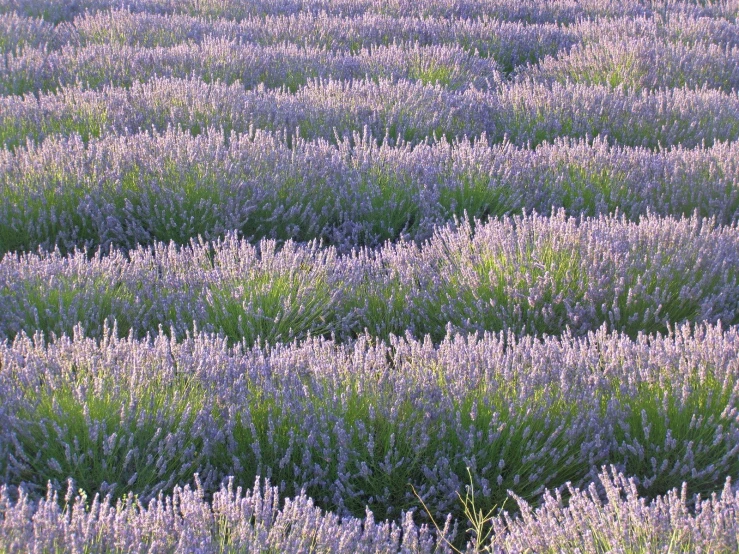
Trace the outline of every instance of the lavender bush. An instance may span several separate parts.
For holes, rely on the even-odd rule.
[[[286,88],[293,92],[313,78],[349,80],[362,78],[417,81],[431,84],[439,82],[452,89],[472,87],[485,88],[494,86],[500,79],[495,62],[468,54],[458,46],[435,45],[423,46],[416,44],[381,46],[361,50],[354,55],[335,53],[321,49],[291,45],[261,46],[230,40],[208,38],[195,45],[187,43],[165,48],[161,47],[143,49],[137,46],[107,44],[93,45],[80,48],[68,47],[49,52],[45,48],[25,49],[21,54],[6,58],[5,67],[0,72],[0,90],[4,95],[57,90],[61,87],[80,83],[86,88],[99,88],[106,85],[130,87],[132,83],[150,81],[153,77],[196,78],[205,82],[241,83],[244,87],[251,88],[261,84],[269,88]]]
[[[123,134],[141,129],[162,131],[177,125],[197,135],[209,126],[244,133],[253,127],[282,132],[294,138],[299,127],[301,137],[331,140],[367,130],[374,136],[394,144],[401,140],[415,144],[437,137],[452,139],[485,135],[495,143],[506,139],[518,145],[537,145],[560,137],[583,138],[602,136],[621,145],[650,147],[682,146],[688,148],[735,140],[739,133],[736,93],[707,90],[672,89],[635,93],[606,86],[542,84],[531,81],[506,85],[495,91],[452,91],[438,84],[381,79],[377,81],[311,81],[294,94],[287,91],[267,90],[260,86],[249,92],[239,85],[209,84],[193,79],[154,78],[146,83],[133,82],[130,88],[105,87],[99,91],[75,87],[63,89],[55,94],[1,98],[0,138],[7,147],[14,148],[30,139],[38,141],[54,134],[79,133],[85,140],[108,133]]]

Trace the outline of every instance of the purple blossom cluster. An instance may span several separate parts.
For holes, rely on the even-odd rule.
[[[739,0],[131,0],[0,0],[0,552],[492,552],[736,552],[739,524],[739,286]]]

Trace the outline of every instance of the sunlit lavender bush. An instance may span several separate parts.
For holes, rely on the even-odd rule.
[[[0,552],[521,552],[737,552],[739,462],[739,5],[738,0],[143,0],[0,0]]]

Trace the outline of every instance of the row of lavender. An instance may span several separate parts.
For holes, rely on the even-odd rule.
[[[739,12],[736,0],[679,1],[667,0],[525,0],[513,3],[507,0],[256,0],[246,3],[238,0],[133,0],[124,4],[127,9],[136,12],[147,12],[171,16],[181,14],[240,20],[254,16],[315,14],[353,17],[365,14],[375,14],[398,18],[406,16],[424,18],[454,18],[471,19],[489,17],[504,20],[538,23],[551,22],[570,24],[582,19],[650,16],[651,17],[670,13],[732,20]],[[61,4],[53,0],[1,0],[0,13],[15,12],[28,17],[41,17],[54,23],[71,20],[85,12],[108,11],[122,6],[120,0],[75,0]]]
[[[48,53],[43,49],[26,50],[21,56],[8,58],[0,72],[0,91],[3,95],[46,92],[81,82],[85,88],[100,88],[106,85],[127,87],[136,82],[146,82],[155,77],[178,78],[196,78],[202,81],[229,84],[238,81],[248,89],[258,86],[296,90],[312,79],[334,79],[349,81],[363,78],[396,80],[404,79],[426,83],[441,82],[447,89],[488,88],[501,79],[494,60],[468,54],[458,46],[419,46],[414,44],[382,46],[352,54],[338,53],[319,48],[291,45],[261,46],[231,40],[206,38],[199,45],[183,44],[171,47],[143,49],[137,46],[95,45],[81,49],[67,48],[58,53]],[[720,66],[724,66],[735,55],[732,51],[723,61],[720,54],[711,58]],[[733,84],[733,77],[728,77],[728,85]],[[716,75],[726,81],[727,75]]]
[[[469,221],[439,229],[421,246],[403,241],[374,250],[357,250],[341,256],[332,248],[263,240],[255,246],[230,234],[211,243],[194,242],[187,246],[157,244],[123,253],[119,249],[89,257],[84,251],[67,256],[43,253],[4,257],[0,264],[0,337],[13,337],[20,333],[70,334],[79,322],[88,336],[100,337],[117,320],[118,333],[142,337],[161,328],[178,338],[199,329],[252,345],[257,339],[271,343],[324,335],[347,341],[366,331],[379,338],[410,333],[439,340],[450,329],[466,332],[510,330],[518,333],[558,335],[568,329],[579,335],[604,325],[634,336],[639,332],[666,331],[670,323],[708,321],[739,324],[739,230],[736,226],[716,227],[707,220],[647,217],[635,224],[612,216],[578,220],[560,213],[547,217],[535,215],[477,223],[474,232]]]
[[[0,507],[8,515],[0,524],[3,547],[10,551],[144,552],[154,554],[174,552],[196,552],[207,554],[234,552],[298,552],[395,554],[399,552],[419,554],[451,554],[452,541],[461,537],[458,528],[447,524],[435,537],[426,525],[415,525],[411,511],[404,515],[401,526],[393,522],[377,523],[371,510],[361,519],[325,513],[303,494],[281,500],[278,488],[256,481],[254,487],[245,492],[230,481],[214,493],[210,504],[196,479],[194,488],[176,486],[171,497],[160,498],[145,505],[132,498],[114,503],[107,497],[91,501],[69,486],[64,509],[60,509],[61,497],[52,489],[37,504],[24,494],[15,502],[5,489],[0,489]],[[483,551],[504,554],[616,551],[624,545],[641,552],[669,552],[687,554],[717,554],[737,551],[739,496],[728,479],[722,492],[707,499],[689,498],[685,490],[670,493],[645,506],[633,481],[612,469],[604,469],[588,489],[569,488],[569,507],[563,507],[561,496],[546,492],[542,507],[535,510],[521,498],[516,499],[525,516],[524,520],[503,515],[488,522],[494,533],[489,544],[474,534],[463,552],[471,554]],[[595,488],[602,485],[607,502]]]
[[[231,231],[254,241],[264,238],[305,241],[320,239],[346,254],[359,245],[375,247],[401,236],[418,241],[429,239],[435,228],[457,217],[484,218],[524,212],[549,213],[554,206],[573,214],[597,215],[617,212],[634,221],[645,214],[712,217],[718,225],[739,222],[739,151],[733,142],[706,148],[661,150],[609,146],[605,140],[560,141],[534,149],[505,144],[490,145],[484,140],[397,146],[379,145],[365,135],[331,144],[321,140],[293,140],[290,146],[276,135],[259,131],[227,137],[214,130],[193,137],[187,132],[170,130],[162,133],[109,136],[84,143],[79,136],[46,139],[42,144],[0,153],[0,241],[0,253],[58,246],[65,252],[81,246],[106,251],[112,246],[128,249],[158,241],[182,244],[197,236],[210,240]]]
[[[717,45],[731,48],[739,44],[739,30],[733,21],[670,11],[643,17],[581,18],[563,25],[563,21],[538,23],[530,20],[487,15],[471,18],[437,18],[415,17],[407,13],[398,17],[377,13],[368,13],[350,17],[320,13],[301,12],[289,15],[250,16],[239,21],[181,14],[168,15],[146,12],[135,12],[130,8],[80,14],[72,23],[54,24],[42,19],[23,17],[14,12],[0,14],[0,46],[3,52],[18,54],[24,49],[45,47],[47,51],[56,51],[68,46],[77,48],[105,44],[136,46],[144,48],[173,46],[184,43],[199,44],[207,38],[236,40],[262,46],[292,44],[356,53],[363,48],[409,42],[421,45],[457,45],[469,52],[477,51],[482,57],[491,57],[508,69],[567,51],[572,45],[597,43],[605,39],[649,37],[669,45]]]
[[[143,48],[136,46],[109,44],[93,45],[82,48],[66,47],[58,52],[49,52],[44,48],[26,49],[19,56],[7,56],[0,70],[0,93],[5,95],[47,92],[82,82],[86,88],[100,88],[104,86],[126,86],[157,77],[178,78],[195,77],[207,82],[240,83],[248,89],[263,85],[268,88],[285,88],[294,91],[312,79],[358,80],[363,78],[419,81],[423,83],[442,83],[448,90],[486,89],[504,86],[497,61],[466,52],[460,45],[420,45],[416,43],[365,48],[354,54],[291,44],[263,46],[237,40],[206,37],[198,44],[186,43],[168,47]],[[537,66],[528,66],[515,72],[511,79],[519,83],[575,82],[625,87],[632,91],[679,87],[715,89],[730,93],[739,85],[739,48],[713,44],[685,45],[668,45],[659,40],[644,38],[617,38],[582,47],[573,47],[568,55],[544,58]]]
[[[574,32],[554,24],[532,25],[486,18],[481,20],[434,20],[406,17],[398,19],[382,15],[372,15],[350,18],[335,16],[319,16],[303,13],[294,16],[252,17],[239,22],[225,19],[214,20],[189,16],[164,16],[148,13],[133,13],[127,10],[114,10],[108,13],[88,14],[75,18],[74,24],[54,25],[43,20],[20,17],[16,13],[0,15],[0,50],[14,56],[5,61],[6,67],[22,68],[24,57],[39,58],[43,52],[48,53],[48,64],[58,61],[62,50],[74,64],[73,52],[78,51],[83,59],[85,49],[95,46],[125,46],[143,49],[197,45],[209,40],[224,40],[264,47],[290,44],[330,52],[357,53],[363,49],[411,43],[421,46],[458,46],[471,53],[477,51],[483,58],[491,58],[508,69],[533,61],[573,45],[586,30]],[[704,43],[706,30],[723,45],[734,46],[736,42],[734,25],[728,23],[719,30],[706,29],[704,20],[684,18],[679,22],[667,26],[664,31],[672,40]],[[24,62],[27,67],[33,62]]]
[[[23,495],[17,505],[12,488],[3,490],[0,544],[12,550],[29,546],[88,547],[158,552],[187,551],[199,544],[203,551],[305,551],[350,552],[430,552],[434,537],[416,526],[425,519],[423,513],[410,514],[419,493],[431,513],[463,516],[455,495],[471,478],[477,509],[485,510],[514,493],[524,519],[499,516],[493,543],[510,552],[551,552],[587,547],[595,553],[606,545],[661,551],[678,538],[677,552],[736,552],[739,500],[728,481],[720,499],[694,505],[691,492],[713,492],[722,478],[739,472],[738,380],[739,336],[736,328],[685,325],[669,336],[633,339],[601,330],[584,338],[515,339],[512,335],[448,336],[437,346],[408,337],[382,342],[365,335],[350,346],[314,339],[296,345],[229,349],[225,340],[200,334],[179,342],[160,335],[151,340],[119,339],[108,332],[100,343],[78,335],[47,344],[22,337],[0,346],[2,471],[8,483],[26,482],[27,492],[44,493],[48,482],[57,489],[73,478],[64,515],[54,496],[35,508]],[[230,486],[204,502],[226,474],[247,485],[261,474],[277,486],[244,497]],[[574,494],[566,510],[554,495],[534,515],[526,502],[538,499],[545,487],[588,486],[589,490]],[[175,499],[148,504],[150,498],[190,479],[198,471],[197,492],[175,491]],[[689,489],[647,508],[637,496],[662,494],[686,481]],[[403,528],[336,517],[363,516],[369,508],[379,518],[403,519]],[[304,496],[281,507],[275,495],[295,496],[302,491],[332,514],[323,516]],[[125,497],[119,507],[85,503],[98,493]],[[600,464],[613,464],[614,470],[597,475]],[[71,504],[78,487],[88,495]]]
[[[295,135],[299,127],[301,137],[332,140],[366,130],[392,144],[403,140],[414,144],[437,138],[477,137],[485,133],[494,143],[507,139],[517,144],[534,146],[561,137],[579,138],[601,136],[621,145],[655,148],[673,146],[696,147],[739,138],[739,96],[714,90],[667,89],[635,92],[606,85],[520,82],[492,90],[469,89],[457,93],[437,84],[392,79],[342,81],[313,79],[296,91],[268,90],[260,85],[249,91],[238,84],[206,83],[199,79],[153,78],[145,83],[134,82],[130,87],[104,87],[100,90],[86,90],[84,86],[68,87],[55,94],[0,97],[0,139],[8,149],[55,134],[79,133],[85,139],[111,133],[117,134],[179,126],[197,135],[208,126],[245,133],[252,127]]]
[[[248,89],[260,83],[272,88],[286,86],[293,90],[311,78],[357,79],[362,77],[419,79],[430,83],[438,80],[451,88],[492,86],[502,82],[497,70],[501,66],[518,81],[548,82],[554,80],[628,86],[632,90],[681,86],[715,88],[729,92],[737,88],[737,24],[709,25],[702,19],[678,18],[659,25],[650,19],[612,22],[604,28],[600,22],[587,22],[565,28],[550,24],[525,26],[519,23],[457,20],[450,24],[411,19],[401,22],[391,19],[387,29],[377,28],[375,20],[363,18],[345,25],[343,18],[276,18],[267,22],[253,19],[239,24],[225,20],[211,30],[203,19],[191,18],[175,22],[166,17],[138,16],[126,11],[83,18],[66,32],[40,21],[6,16],[0,19],[0,42],[7,53],[0,71],[0,91],[6,95],[55,90],[81,81],[93,88],[105,85],[125,85],[159,76],[175,77],[192,76],[229,83],[239,80]],[[541,60],[541,67],[522,65]],[[50,50],[47,41],[63,47]],[[338,37],[331,33],[341,25]]]

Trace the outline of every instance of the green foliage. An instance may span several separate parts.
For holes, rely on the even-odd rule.
[[[592,216],[596,216],[601,213],[614,213],[625,205],[631,193],[626,183],[627,176],[622,172],[613,171],[609,168],[604,168],[599,170],[582,165],[569,163],[558,169],[557,173],[563,172],[567,177],[563,182],[565,193],[562,200],[562,205],[567,211]],[[690,215],[690,211],[685,215]]]
[[[444,216],[450,220],[455,218],[477,220],[484,222],[490,218],[498,218],[520,210],[515,199],[516,194],[511,187],[501,183],[495,183],[488,174],[468,172],[463,175],[459,186],[451,187],[441,187],[439,194],[439,203],[443,209]]]
[[[365,331],[372,336],[385,337],[392,333],[401,337],[406,331],[414,328],[414,314],[408,308],[408,300],[411,296],[412,287],[407,283],[391,268],[381,267],[367,272],[359,281],[355,281],[345,287],[345,295],[342,299],[341,304],[346,313],[351,314],[354,322],[354,333],[358,335]]]
[[[135,392],[111,376],[100,375],[91,368],[72,363],[58,380],[38,383],[32,396],[34,400],[19,411],[19,419],[27,423],[16,430],[20,450],[14,453],[28,468],[24,480],[42,489],[48,481],[60,488],[70,477],[78,487],[89,494],[114,492],[117,497],[125,496],[128,492],[143,496],[154,496],[164,483],[170,480],[174,484],[191,478],[202,453],[198,451],[203,440],[187,435],[191,442],[177,446],[176,451],[167,452],[167,436],[189,431],[195,422],[195,415],[204,405],[207,391],[184,376],[167,379],[149,379],[135,385]]]
[[[42,331],[48,339],[53,334],[59,337],[63,335],[72,336],[78,323],[84,321],[88,333],[92,336],[99,336],[105,326],[115,321],[118,331],[126,335],[132,326],[127,311],[121,308],[134,301],[134,295],[122,281],[111,283],[104,277],[94,275],[76,276],[58,274],[47,280],[41,279],[24,281],[23,293],[19,295],[6,288],[2,292],[17,301],[23,308],[23,318],[17,331],[25,330],[29,334],[33,331]],[[82,301],[81,288],[87,290],[86,302]]]
[[[574,303],[584,300],[588,284],[588,275],[577,244],[558,244],[555,239],[535,239],[506,250],[500,245],[473,246],[471,253],[456,252],[449,247],[437,273],[447,275],[436,298],[440,304],[424,311],[429,314],[439,314],[440,319],[425,318],[430,327],[422,329],[438,340],[442,338],[439,334],[445,327],[446,317],[454,327],[470,331],[483,330],[496,332],[507,329],[534,334],[559,334],[568,322],[565,298],[574,299]],[[455,306],[452,314],[448,315],[446,306]]]
[[[732,450],[731,434],[736,432],[736,424],[727,406],[739,407],[733,384],[722,382],[709,374],[701,379],[696,372],[680,390],[666,380],[660,383],[643,383],[625,396],[614,386],[615,398],[626,412],[626,417],[618,419],[624,423],[613,428],[619,448],[611,462],[622,466],[626,475],[639,476],[639,493],[651,498],[688,483],[691,491],[705,495],[715,491],[716,483],[725,475],[736,475],[739,471],[739,457]],[[700,473],[691,473],[694,468]]]
[[[78,134],[86,144],[92,138],[99,138],[109,125],[107,110],[104,106],[97,106],[81,103],[76,110],[65,111],[55,116],[46,116],[38,125],[24,118],[0,118],[0,145],[12,151],[26,145],[28,141],[39,143],[44,139],[55,135],[70,136]]]
[[[459,88],[464,81],[458,76],[453,68],[432,62],[426,64],[419,61],[419,62],[410,64],[409,68],[408,79],[419,81],[425,85],[433,85],[438,84],[452,89]]]
[[[381,243],[387,240],[395,241],[400,238],[402,233],[411,233],[417,225],[420,216],[421,208],[417,194],[417,186],[413,181],[412,176],[397,172],[379,165],[374,165],[368,172],[362,172],[362,179],[358,193],[362,196],[370,200],[370,213],[368,214],[371,219],[370,234],[372,243]]]
[[[332,293],[323,274],[306,265],[296,270],[280,274],[255,269],[237,280],[225,281],[209,289],[206,307],[209,323],[233,343],[242,342],[250,347],[256,342],[288,342],[306,337],[326,334],[330,331],[333,318]]]

